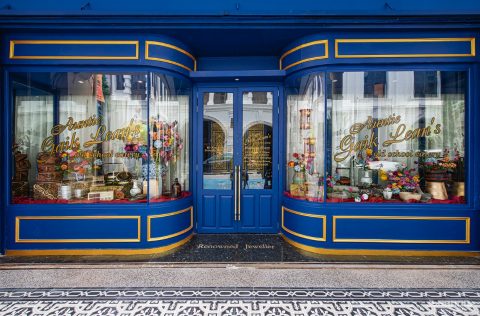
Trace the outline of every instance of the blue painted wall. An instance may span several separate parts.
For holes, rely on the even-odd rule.
[[[49,1],[27,0],[1,0],[0,6],[3,10],[2,14],[9,14],[25,13],[38,15],[43,14],[61,14],[66,12],[80,14],[121,14],[135,15],[139,14],[156,15],[253,15],[326,15],[336,14],[349,15],[395,15],[418,14],[432,15],[437,14],[480,14],[480,2],[473,0],[459,0],[455,1],[447,0],[366,0],[362,1],[352,0],[327,1],[305,0],[292,1],[288,0],[225,0],[221,1],[215,0],[194,1],[190,0],[160,1],[150,0],[137,1],[89,0]]]
[[[335,39],[356,38],[374,38],[477,37],[480,26],[480,0],[349,0],[327,1],[305,0],[292,1],[282,0],[207,0],[203,1],[183,0],[170,1],[80,0],[0,0],[0,34],[3,47],[1,58],[8,71],[31,71],[43,68],[70,70],[83,67],[121,69],[143,69],[178,72],[194,81],[233,82],[233,78],[240,77],[242,81],[283,81],[285,77],[315,70],[346,69],[380,69],[391,66],[397,69],[432,67],[465,67],[471,72],[469,117],[472,123],[479,120],[477,84],[479,79],[478,55],[473,54],[468,42],[435,43],[400,46],[405,54],[421,48],[422,52],[467,55],[462,57],[406,58],[402,57],[373,59],[359,58],[335,58]],[[480,234],[478,215],[480,199],[477,193],[480,186],[480,167],[470,159],[469,171],[471,175],[469,194],[472,198],[467,205],[423,208],[395,207],[370,209],[370,206],[314,204],[283,198],[283,205],[292,210],[323,216],[324,222],[317,217],[311,222],[290,213],[285,216],[285,226],[296,235],[284,230],[285,235],[295,241],[319,248],[450,250],[478,251]],[[152,208],[145,206],[134,210],[129,207],[69,208],[68,215],[86,216],[107,215],[137,215],[140,209],[141,236],[139,242],[113,243],[106,244],[101,241],[79,245],[75,243],[39,242],[38,239],[54,239],[65,236],[52,235],[50,230],[35,231],[37,227],[33,221],[21,219],[19,229],[20,243],[15,243],[13,229],[16,216],[49,215],[66,215],[59,207],[43,206],[34,210],[27,206],[5,206],[8,177],[3,176],[0,227],[9,229],[7,247],[0,245],[0,252],[5,249],[120,248],[140,249],[167,245],[178,241],[193,232],[192,220],[184,213],[177,217],[161,217],[167,213],[191,206],[192,199]],[[8,52],[8,39],[118,39],[139,41],[139,58],[120,61],[116,60],[45,60],[9,59]],[[460,228],[461,221],[410,222],[413,226],[404,227],[405,235],[388,235],[389,231],[379,230],[379,221],[359,220],[366,225],[363,236],[351,234],[359,221],[339,220],[338,238],[349,239],[370,238],[453,240],[455,243],[378,243],[350,241],[335,241],[332,226],[334,217],[339,215],[394,216],[444,216],[472,218],[469,228],[470,242],[463,242],[466,232]],[[152,48],[150,57],[165,57],[186,67],[147,58],[145,52],[146,40],[167,40],[190,52],[198,59],[198,72],[187,71],[194,67],[194,61],[184,53],[162,47]],[[284,67],[311,57],[326,56],[324,58],[291,66],[286,71],[278,69],[278,60],[282,53],[311,40],[328,40],[328,48],[319,46],[298,50],[285,57]],[[363,54],[380,45],[386,54],[398,53],[398,45],[376,44],[341,44],[339,54]],[[478,149],[474,146],[480,127],[469,124],[470,158],[479,158]],[[3,122],[2,139],[9,135],[10,112],[8,95],[4,96],[4,107],[8,110]],[[138,232],[135,221],[131,231],[125,230],[126,235],[108,235],[113,238],[134,239]],[[9,151],[3,151],[0,172],[7,174],[9,163]],[[70,47],[52,51],[50,46],[42,46],[43,54],[69,53]],[[19,55],[30,53],[33,49],[17,46]],[[162,221],[175,222],[176,229],[169,230]],[[451,234],[444,237],[437,234],[445,230],[451,230]],[[82,231],[97,238],[99,231]],[[182,233],[165,239],[160,239],[178,231]],[[315,237],[305,241],[299,234]],[[21,240],[37,239],[33,245]],[[281,119],[278,127],[284,132],[284,125]],[[113,53],[111,49],[102,49],[103,53]],[[50,221],[46,224],[56,225],[60,222]],[[86,238],[80,234],[69,238]],[[0,230],[0,240],[6,234]],[[152,225],[148,231],[149,218]],[[90,228],[99,228],[98,223]]]

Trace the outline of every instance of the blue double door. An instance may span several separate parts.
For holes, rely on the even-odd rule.
[[[211,88],[199,89],[197,96],[197,123],[194,131],[196,160],[196,188],[197,232],[202,233],[274,233],[278,231],[278,120],[278,89],[272,87],[232,88],[215,89]]]

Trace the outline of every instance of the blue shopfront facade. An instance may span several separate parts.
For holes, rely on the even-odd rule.
[[[370,1],[361,5],[354,1],[332,4],[275,2],[258,4],[250,1],[199,4],[188,1],[157,5],[103,1],[40,4],[33,1],[14,3],[0,1],[2,92],[3,99],[1,170],[1,253],[8,255],[104,254],[119,255],[160,253],[186,244],[194,234],[281,234],[286,242],[307,251],[323,254],[476,255],[480,250],[480,212],[479,125],[479,67],[478,46],[480,6],[470,1],[425,4]]]

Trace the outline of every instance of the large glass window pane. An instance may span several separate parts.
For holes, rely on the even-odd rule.
[[[233,93],[219,93],[204,93],[203,98],[203,189],[223,189],[229,190],[233,188],[233,130],[234,126],[233,109]]]
[[[273,147],[272,138],[273,134],[272,123],[273,93],[269,92],[244,92],[242,97],[243,113],[243,149],[242,153],[243,161],[242,189],[272,189],[272,167]]]
[[[313,73],[287,82],[287,160],[286,195],[290,197],[316,202],[323,201],[324,192],[323,188],[324,166],[324,108],[325,104],[324,79],[324,73]]]
[[[150,113],[150,131],[151,157],[148,164],[144,164],[143,169],[145,176],[149,172],[149,183],[145,179],[142,186],[145,192],[149,188],[150,202],[158,202],[185,197],[189,195],[189,125],[189,104],[191,89],[188,81],[166,75],[153,73],[151,78]]]
[[[380,72],[344,72],[330,73],[327,80],[328,96],[328,125],[329,129],[328,142],[329,150],[327,188],[328,202],[366,202],[395,203],[407,202],[426,203],[465,203],[465,107],[466,71],[396,71]],[[342,84],[338,88],[338,80]]]
[[[142,167],[148,151],[147,128],[147,103],[146,74],[111,74],[84,72],[68,73],[12,73],[11,92],[14,110],[14,142],[12,177],[12,203],[115,203],[146,202],[146,196],[142,189],[143,178]]]

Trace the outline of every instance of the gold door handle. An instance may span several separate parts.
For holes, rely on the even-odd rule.
[[[234,177],[234,221],[238,220],[237,219],[237,182],[237,170],[238,166],[235,166]]]
[[[238,190],[237,197],[238,195],[237,210],[237,220],[240,221],[241,217],[241,183],[242,179],[241,174],[241,168],[242,167],[238,166]]]

